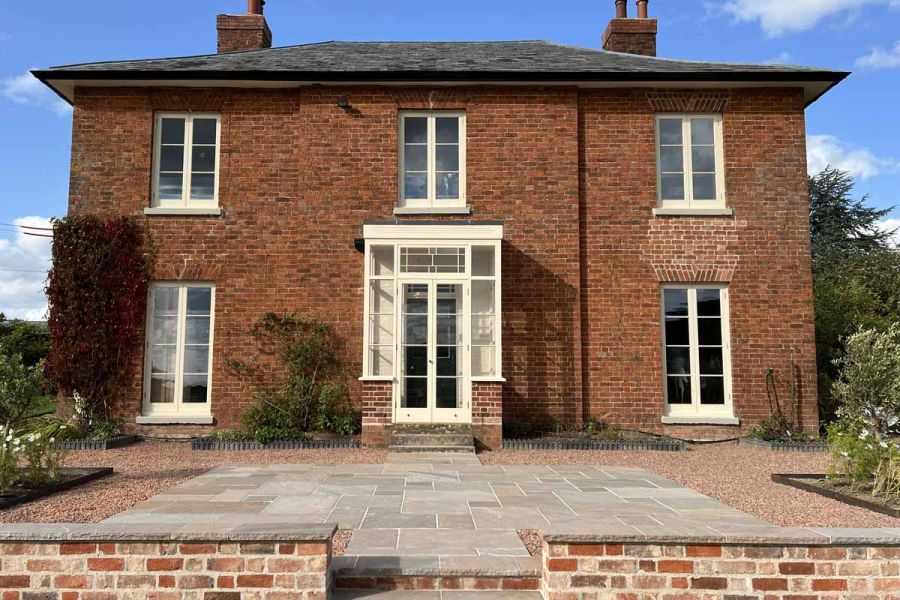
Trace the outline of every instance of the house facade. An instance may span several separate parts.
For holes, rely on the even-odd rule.
[[[209,56],[72,65],[39,71],[34,74],[75,106],[69,213],[144,220],[155,252],[144,348],[115,411],[136,429],[169,434],[198,433],[235,426],[253,401],[252,390],[227,368],[230,361],[249,355],[249,328],[265,312],[290,313],[331,323],[339,336],[353,402],[362,413],[364,443],[381,447],[396,423],[469,423],[482,446],[499,447],[503,429],[554,423],[579,426],[592,417],[627,428],[693,439],[731,438],[772,413],[765,378],[773,368],[791,414],[809,433],[818,429],[806,164],[804,109],[847,74],[800,67],[687,62],[656,58],[657,23],[639,1],[637,18],[628,18],[623,0],[603,36],[604,51],[539,42],[411,43],[328,43],[276,48],[260,3],[251,0],[247,15],[219,15],[219,53]]]

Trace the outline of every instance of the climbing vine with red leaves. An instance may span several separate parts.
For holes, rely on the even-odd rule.
[[[151,262],[143,231],[135,221],[125,218],[103,220],[94,217],[78,216],[54,220],[53,227],[52,267],[48,277],[49,324],[52,340],[45,372],[64,394],[71,395],[76,392],[85,399],[87,411],[96,418],[108,418],[110,406],[133,362],[146,315],[147,289]]]

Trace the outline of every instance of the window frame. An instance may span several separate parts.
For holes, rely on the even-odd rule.
[[[466,112],[458,110],[438,110],[434,111],[404,110],[399,113],[399,126],[398,149],[399,158],[398,185],[399,193],[397,206],[401,208],[422,209],[457,208],[466,206]],[[437,199],[435,191],[436,169],[436,118],[457,118],[459,123],[459,199]],[[428,118],[427,149],[427,199],[405,199],[405,130],[406,118]]]
[[[659,294],[660,318],[662,349],[661,360],[664,407],[664,417],[730,418],[734,416],[732,389],[732,374],[729,288],[727,284],[701,283],[699,284],[665,284],[661,286]],[[724,404],[718,405],[701,405],[700,389],[698,322],[696,295],[699,289],[716,289],[720,291],[720,314],[722,333]],[[666,331],[665,292],[669,290],[688,290],[688,306],[691,394],[691,404],[670,404],[668,398],[668,377],[666,353],[667,344]]]
[[[214,112],[170,111],[156,111],[154,115],[152,187],[151,194],[151,208],[164,209],[213,209],[219,207],[219,189],[221,161],[221,136],[222,124],[221,113]],[[216,119],[216,136],[213,199],[194,200],[190,198],[192,173],[193,119]],[[185,119],[185,128],[182,189],[182,199],[160,199],[160,182],[162,138],[162,120],[171,118]]]
[[[213,367],[216,291],[216,284],[208,282],[153,281],[149,285],[145,327],[144,360],[144,382],[142,416],[148,417],[163,416],[210,416],[213,392]],[[154,403],[150,401],[152,381],[151,363],[152,359],[152,328],[154,312],[153,300],[153,291],[161,288],[175,288],[179,290],[176,341],[176,362],[175,395],[172,404]],[[209,352],[207,371],[207,398],[205,403],[183,403],[184,359],[186,322],[187,318],[187,292],[188,288],[208,288],[211,293],[210,301]]]
[[[686,209],[702,211],[704,209],[722,209],[726,207],[724,143],[722,114],[691,113],[657,113],[655,117],[655,142],[657,206],[663,209]],[[716,200],[695,200],[693,196],[693,174],[691,132],[691,119],[698,118],[713,118],[715,160]],[[663,199],[662,178],[660,121],[664,119],[677,119],[682,120],[682,152],[684,175],[684,200]]]

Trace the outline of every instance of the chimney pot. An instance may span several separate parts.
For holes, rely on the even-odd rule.
[[[622,19],[627,18],[627,4],[628,0],[616,0],[615,5],[616,3],[616,18]]]
[[[637,0],[638,18],[643,19],[648,19],[648,0]]]
[[[264,11],[265,0],[248,0],[248,14],[263,15]]]

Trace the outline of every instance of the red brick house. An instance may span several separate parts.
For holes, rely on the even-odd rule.
[[[818,424],[803,110],[848,74],[793,66],[690,62],[656,58],[656,20],[647,17],[647,2],[638,2],[638,18],[628,18],[621,0],[597,50],[536,41],[480,43],[326,43],[275,48],[259,1],[251,1],[248,15],[219,15],[217,55],[72,65],[35,72],[39,78],[74,105],[70,213],[144,218],[156,249],[145,350],[117,410],[136,427],[194,432],[234,426],[252,400],[249,390],[225,368],[227,359],[245,351],[249,327],[264,311],[294,313],[331,322],[341,337],[354,400],[362,411],[365,443],[384,444],[393,423],[466,423],[486,447],[499,444],[502,426],[547,422],[582,423],[592,415],[628,428],[702,439],[732,436],[770,414],[765,378],[768,367],[791,374],[792,408],[804,429],[815,432]]]

